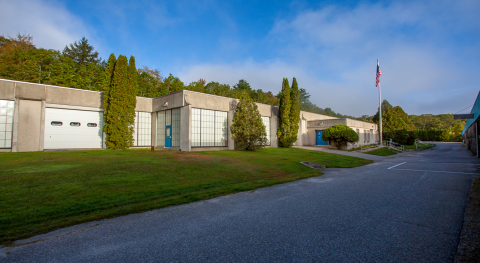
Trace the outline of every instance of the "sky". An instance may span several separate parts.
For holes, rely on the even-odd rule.
[[[137,66],[160,70],[165,77],[171,74],[180,78],[186,85],[200,79],[233,85],[243,78],[254,88],[277,94],[281,89],[282,79],[296,77],[299,87],[306,89],[311,96],[310,101],[322,108],[329,107],[341,114],[356,116],[376,114],[379,102],[379,92],[375,84],[376,63],[379,58],[381,71],[381,96],[395,106],[400,106],[409,114],[425,114],[468,113],[478,94],[480,86],[480,0],[350,1],[234,1],[197,0],[193,1],[110,1],[0,0],[0,35],[13,37],[19,33],[32,35],[35,46],[41,48],[62,50],[65,46],[86,37],[103,59],[107,59],[111,53],[135,56]]]

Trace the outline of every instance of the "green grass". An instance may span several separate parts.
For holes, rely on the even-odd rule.
[[[397,153],[388,149],[388,147],[382,147],[382,148],[366,152],[363,153],[369,154],[381,156],[386,156],[393,155],[397,154]]]
[[[331,167],[354,167],[370,163],[371,161],[358,158],[297,149],[270,148],[254,152],[234,151],[188,152],[135,150],[117,151],[72,151],[16,153],[0,153],[0,244],[8,244],[15,240],[22,239],[79,223],[133,213],[206,199],[237,192],[288,182],[322,174],[317,170],[312,169],[298,163],[302,161],[314,162]]]
[[[430,143],[426,144],[418,144],[417,147],[418,149],[423,148],[429,147],[435,145],[433,144]],[[416,149],[415,145],[404,145],[404,149]]]

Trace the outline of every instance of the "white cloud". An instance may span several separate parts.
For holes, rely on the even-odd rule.
[[[84,36],[89,37],[91,32],[80,18],[68,11],[63,3],[52,1],[30,0],[17,0],[13,1],[5,0],[0,0],[0,34],[13,37],[19,34],[29,34],[33,36],[34,44],[38,47],[49,49],[63,50],[64,46],[79,40]]]
[[[380,58],[382,73],[382,99],[387,99],[394,105],[401,105],[408,114],[437,113],[452,113],[461,109],[476,98],[480,77],[477,73],[480,69],[478,46],[480,25],[477,16],[480,11],[480,1],[413,1],[388,4],[360,5],[353,9],[348,9],[338,6],[329,6],[316,10],[306,10],[299,12],[292,20],[277,20],[266,38],[272,48],[277,50],[277,59],[270,61],[264,61],[252,59],[228,64],[203,64],[184,67],[180,74],[182,80],[194,81],[204,77],[208,81],[216,81],[233,85],[240,79],[245,79],[256,89],[269,90],[276,94],[280,89],[282,77],[297,77],[300,87],[305,88],[312,95],[310,100],[321,108],[330,107],[339,113],[357,116],[374,114],[378,106],[378,91],[374,84],[376,64],[376,59]]]

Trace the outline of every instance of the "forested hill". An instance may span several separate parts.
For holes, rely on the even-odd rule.
[[[436,115],[432,114],[412,115],[408,115],[400,106],[392,106],[386,99],[382,103],[382,125],[384,134],[388,134],[397,131],[405,130],[406,131],[424,130],[435,131],[445,131],[443,137],[447,136],[448,137],[446,141],[451,141],[449,140],[457,141],[461,140],[461,133],[467,120],[454,120],[453,114],[440,114]],[[379,122],[379,113],[378,110],[374,116],[368,117],[368,119],[378,124]]]
[[[62,51],[51,49],[38,48],[34,45],[32,36],[18,34],[15,38],[0,36],[0,78],[83,89],[102,91],[101,84],[104,77],[106,62],[100,58],[92,45],[84,38],[65,47]],[[165,78],[158,69],[153,69],[146,66],[138,69],[138,81],[137,96],[154,98],[184,89],[227,97],[240,98],[241,93],[247,93],[255,102],[279,106],[279,94],[275,95],[271,92],[260,89],[253,89],[247,81],[242,79],[233,87],[213,81],[208,83],[202,79],[186,85],[177,77],[170,74]],[[304,88],[300,88],[301,96],[301,110],[342,118],[356,118],[337,113],[330,108],[321,108],[309,101],[310,96]]]

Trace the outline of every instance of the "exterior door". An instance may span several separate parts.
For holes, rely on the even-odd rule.
[[[328,145],[328,141],[324,141],[322,138],[323,132],[325,131],[316,131],[316,145]]]
[[[165,131],[165,146],[166,148],[170,148],[171,146],[171,140],[172,142],[171,136],[172,138],[171,133],[171,126],[166,126]]]
[[[45,108],[45,126],[44,149],[56,149],[79,148],[102,148],[103,138],[102,125],[103,127],[103,116],[102,112],[76,110],[72,110],[52,108]]]

